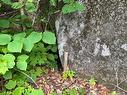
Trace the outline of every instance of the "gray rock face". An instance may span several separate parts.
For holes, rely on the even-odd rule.
[[[69,61],[68,63],[71,69],[75,70],[76,72],[85,77],[86,76],[93,76],[104,81],[114,83],[122,83],[126,82],[121,82],[126,79],[127,77],[127,1],[125,0],[85,0],[86,9],[83,13],[79,12],[67,15],[60,15],[56,22],[57,37],[58,43],[59,55],[62,63],[63,61],[63,55],[66,50],[69,54]]]

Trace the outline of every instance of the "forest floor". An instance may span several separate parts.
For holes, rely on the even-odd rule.
[[[43,88],[46,94],[47,95],[51,95],[51,94],[48,93],[54,92],[57,93],[52,95],[116,95],[117,95],[116,92],[112,92],[107,88],[103,85],[101,84],[96,84],[98,83],[94,84],[95,83],[91,84],[90,82],[83,79],[76,77],[71,78],[73,79],[67,78],[68,79],[63,79],[62,74],[60,72],[53,70],[48,70],[48,73],[37,78],[36,83],[37,86],[35,87],[39,88],[39,87]],[[70,94],[67,94],[68,93]]]

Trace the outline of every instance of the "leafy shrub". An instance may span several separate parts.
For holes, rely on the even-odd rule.
[[[63,78],[65,79],[70,78],[71,79],[75,76],[75,72],[72,70],[66,70],[68,71],[64,71],[63,74]]]
[[[42,39],[43,41],[43,34],[41,33],[33,32],[29,34],[31,35],[26,36],[26,35],[25,31],[24,33],[19,33],[12,36],[7,34],[0,34],[0,44],[1,46],[6,45],[7,52],[6,53],[8,54],[1,54],[0,57],[0,63],[1,61],[0,68],[0,73],[4,75],[8,70],[13,68],[16,65],[17,68],[21,70],[26,70],[27,68],[27,62],[26,60],[30,57],[27,55],[22,53],[23,50],[29,52],[31,51],[34,46],[34,44],[38,42]],[[15,53],[19,53],[18,56],[15,56],[14,52]],[[48,40],[45,40],[45,42],[48,41],[46,42],[50,41],[50,39],[46,39]],[[54,43],[56,42],[52,43],[52,44],[56,44]],[[55,36],[54,39],[52,40],[55,40]],[[52,34],[54,37],[53,33]]]
[[[57,57],[56,51],[57,53],[57,47],[54,45],[50,45],[44,46],[46,45],[42,42],[40,42],[36,44],[35,45],[29,55],[29,58],[28,63],[33,66],[40,65],[48,65],[49,66],[54,64],[55,66]]]

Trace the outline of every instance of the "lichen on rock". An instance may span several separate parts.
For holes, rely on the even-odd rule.
[[[71,69],[75,70],[78,73],[85,77],[86,76],[94,76],[99,79],[101,79],[105,82],[110,83],[108,82],[115,83],[120,82],[126,78],[127,78],[127,44],[126,46],[127,40],[127,1],[125,0],[85,0],[83,3],[85,4],[87,8],[84,12],[76,12],[72,14],[64,15],[61,14],[56,21],[56,25],[57,35],[59,54],[62,63],[63,61],[63,57],[64,51],[69,52],[69,59],[68,63]],[[120,84],[127,82],[125,81]],[[118,77],[115,76],[117,75]]]

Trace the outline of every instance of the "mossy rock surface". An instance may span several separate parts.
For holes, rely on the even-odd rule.
[[[69,53],[69,59],[68,63],[70,68],[75,71],[83,77],[88,76],[96,76],[96,78],[101,80],[105,82],[106,83],[116,83],[117,80],[120,84],[120,82],[127,78],[127,22],[127,2],[124,0],[107,0],[109,1],[103,0],[89,0],[84,2],[87,8],[83,13],[79,12],[67,15],[60,15],[56,21],[56,26],[58,43],[59,55],[62,63],[63,65],[63,61],[64,53],[65,51]]]

